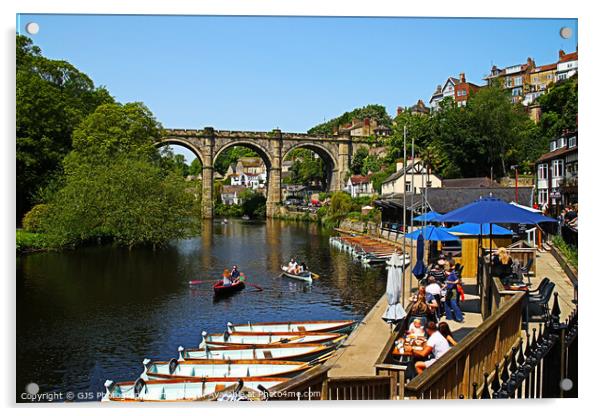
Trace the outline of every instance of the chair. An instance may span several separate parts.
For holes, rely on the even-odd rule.
[[[548,304],[551,298],[555,285],[553,282],[550,282],[543,288],[540,296],[529,296],[528,301],[528,306],[527,306],[529,315],[536,315],[541,316],[545,319],[549,318],[550,312]]]
[[[547,285],[550,283],[550,279],[546,276],[539,284],[537,288],[533,290],[529,290],[528,292],[529,296],[541,296],[542,290]]]
[[[531,270],[533,263],[533,258],[529,258],[525,266],[521,267],[521,271],[524,275],[528,275],[532,272],[529,270]]]

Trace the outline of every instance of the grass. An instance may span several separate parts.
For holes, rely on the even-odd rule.
[[[562,254],[566,259],[570,265],[577,269],[578,269],[578,252],[577,248],[568,244],[559,236],[553,236],[552,240],[555,246]]]
[[[16,232],[16,252],[21,253],[44,250],[49,247],[45,234],[35,233],[17,229]]]

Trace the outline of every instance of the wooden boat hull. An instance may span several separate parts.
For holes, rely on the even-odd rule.
[[[180,349],[179,361],[194,361],[210,359],[223,359],[227,360],[244,359],[260,359],[275,360],[298,361],[310,361],[318,358],[334,350],[338,346],[335,344],[328,345],[318,344],[299,344],[290,343],[286,344],[279,344],[259,346],[244,346],[212,347],[200,349]]]
[[[296,333],[314,333],[318,332],[337,333],[347,333],[351,332],[356,322],[352,320],[326,320],[324,321],[307,321],[285,322],[274,322],[239,324],[228,324],[228,330],[233,334],[241,334],[264,333],[278,335]]]
[[[229,334],[227,340],[223,334],[217,334],[203,335],[199,348],[204,348],[205,345],[222,346],[270,346],[276,344],[293,344],[318,343],[327,345],[340,343],[347,335],[336,333],[287,333],[282,335],[265,333],[257,333],[243,334],[236,333]]]
[[[272,388],[290,379],[286,378],[258,377],[230,378],[220,377],[218,378],[207,378],[202,380],[190,379],[174,379],[139,381],[134,381],[115,383],[109,381],[105,383],[106,391],[102,401],[130,402],[170,402],[215,400],[220,393],[230,391],[241,379],[245,387],[259,392],[259,384],[266,388]],[[135,392],[136,383],[138,383],[140,392]]]
[[[238,379],[244,377],[276,377],[289,378],[300,374],[312,367],[313,363],[293,361],[265,360],[229,360],[211,359],[199,361],[180,361],[173,359],[169,361],[146,361],[144,371],[139,377],[144,380],[169,379],[183,378],[193,380],[200,380],[213,377],[222,377]]]
[[[245,283],[240,280],[228,286],[224,286],[221,281],[216,282],[213,287],[214,292],[215,296],[227,296],[233,294],[242,290],[245,288]]]
[[[287,272],[284,269],[282,272],[282,276],[284,276],[292,279],[304,281],[309,283],[313,283],[312,275],[310,271],[300,274],[294,274]]]

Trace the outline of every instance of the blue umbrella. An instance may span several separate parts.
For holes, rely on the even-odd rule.
[[[414,222],[415,221],[438,222],[442,214],[438,213],[434,211],[431,211],[414,218]]]
[[[555,219],[517,207],[511,204],[494,197],[486,197],[475,201],[441,216],[439,221],[444,222],[467,222],[479,224],[494,223],[533,224],[538,224],[544,222],[556,222]]]
[[[424,255],[424,238],[422,234],[418,235],[416,251],[417,249],[417,260],[415,265],[412,271],[416,278],[421,279],[425,276],[427,270],[425,265],[423,261]]]
[[[443,228],[430,225],[414,231],[405,235],[405,237],[410,239],[417,240],[422,234],[424,240],[433,241],[456,241],[460,239],[458,237],[448,232]]]
[[[463,223],[447,229],[448,232],[453,233],[458,233],[468,235],[477,235],[482,234],[482,229],[488,230],[490,225],[489,223],[482,224],[472,223]],[[492,235],[511,235],[513,234],[512,230],[507,229],[498,225],[492,224]]]

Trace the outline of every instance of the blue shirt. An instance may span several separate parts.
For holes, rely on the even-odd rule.
[[[459,279],[454,271],[453,271],[447,276],[446,280],[453,283],[447,283],[446,286],[447,290],[451,290],[456,289],[457,283]]]

